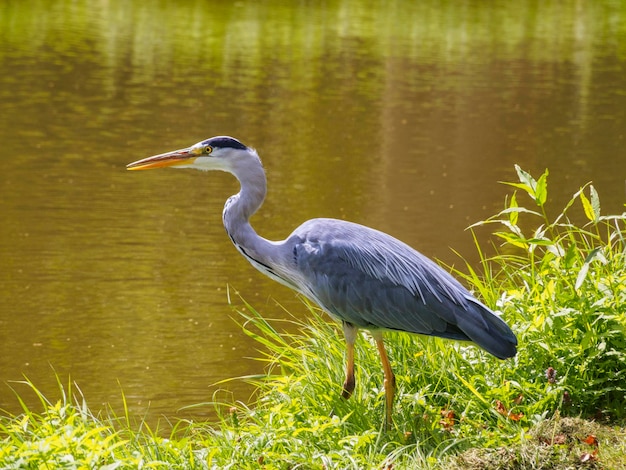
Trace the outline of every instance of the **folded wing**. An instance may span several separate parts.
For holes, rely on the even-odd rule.
[[[398,330],[459,340],[472,341],[500,359],[515,356],[517,341],[512,331],[499,317],[473,297],[460,283],[433,262],[402,242],[384,233],[357,224],[331,219],[314,219],[300,226],[288,240],[293,246],[293,254],[297,269],[302,277],[299,282],[301,291],[338,319],[362,328]]]

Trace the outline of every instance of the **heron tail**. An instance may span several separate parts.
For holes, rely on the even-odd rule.
[[[517,339],[515,335],[508,325],[499,317],[484,305],[474,299],[468,299],[468,314],[458,318],[458,327],[467,335],[469,339],[488,352],[500,359],[504,359],[514,357],[517,352]]]

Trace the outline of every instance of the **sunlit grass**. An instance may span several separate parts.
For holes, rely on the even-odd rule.
[[[536,180],[518,168],[519,182],[512,184],[521,195],[529,196],[532,209],[520,207],[517,193],[509,198],[502,212],[482,224],[497,224],[496,238],[505,242],[489,258],[482,254],[482,271],[479,275],[471,266],[457,273],[484,301],[498,310],[519,336],[519,352],[515,359],[500,361],[474,347],[438,339],[391,332],[386,340],[398,387],[393,427],[385,433],[383,376],[376,348],[367,334],[361,335],[356,349],[357,387],[351,400],[340,399],[345,348],[340,328],[314,306],[304,302],[306,320],[271,320],[246,303],[239,310],[242,332],[257,340],[265,374],[243,378],[257,387],[256,401],[250,404],[217,400],[196,406],[211,406],[218,416],[213,423],[178,422],[167,439],[141,421],[134,423],[126,410],[123,416],[92,414],[81,394],[71,383],[59,385],[60,398],[54,401],[42,395],[32,383],[24,381],[38,395],[42,411],[30,410],[19,397],[23,410],[22,414],[0,416],[0,468],[321,468],[523,469],[596,468],[626,469],[626,433],[624,429],[626,376],[626,277],[624,216],[601,216],[599,195],[591,185],[581,188],[553,221],[547,217],[547,172]],[[583,227],[569,219],[568,210],[578,203],[587,219]]]

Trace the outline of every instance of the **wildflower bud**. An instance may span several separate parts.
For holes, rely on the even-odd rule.
[[[548,368],[545,372],[546,377],[548,381],[548,383],[553,384],[556,382],[556,377],[557,373],[555,369],[551,367],[548,367]]]
[[[566,405],[570,405],[572,400],[570,395],[569,392],[565,391],[564,390],[563,397],[563,404]]]

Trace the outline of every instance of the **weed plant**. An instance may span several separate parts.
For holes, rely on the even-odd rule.
[[[518,205],[516,192],[512,195],[503,211],[478,225],[497,224],[501,229],[493,234],[504,242],[494,256],[486,257],[481,249],[483,271],[480,278],[468,265],[469,274],[464,277],[486,300],[504,313],[521,339],[520,351],[515,361],[507,366],[523,396],[525,414],[536,418],[560,409],[563,414],[610,419],[626,418],[625,396],[626,392],[626,245],[624,241],[626,216],[602,216],[598,192],[589,184],[577,191],[554,220],[548,218],[546,204],[548,199],[547,170],[537,181],[516,165],[519,183],[508,183],[529,197],[534,207],[530,209]],[[588,222],[580,228],[569,218],[569,211],[578,201]],[[529,218],[523,225],[531,229],[522,230],[521,216]]]
[[[513,360],[500,361],[470,345],[391,332],[385,338],[398,386],[393,429],[383,432],[384,412],[383,376],[376,348],[367,334],[363,334],[356,347],[357,387],[350,401],[340,398],[344,367],[345,344],[339,327],[312,305],[305,302],[306,320],[270,320],[245,303],[239,310],[243,332],[259,342],[259,360],[265,363],[265,374],[242,378],[258,387],[253,405],[217,399],[197,406],[213,406],[218,416],[216,424],[180,422],[166,439],[142,423],[137,430],[128,416],[94,416],[70,387],[60,387],[62,398],[57,404],[39,394],[44,412],[38,414],[24,406],[22,416],[0,416],[0,468],[320,468],[443,468],[506,469],[611,468],[626,470],[626,433],[617,427],[595,427],[579,417],[616,422],[626,419],[624,405],[626,382],[626,273],[624,231],[625,216],[601,216],[599,196],[591,184],[579,189],[554,220],[548,217],[547,171],[537,180],[516,166],[519,182],[506,183],[516,188],[499,214],[474,226],[499,226],[493,235],[503,243],[487,250],[475,242],[481,257],[480,272],[467,263],[457,273],[475,293],[502,315],[519,337],[519,353]],[[587,220],[582,227],[570,220],[569,212],[576,205]],[[517,196],[529,198],[531,208],[520,207]]]

